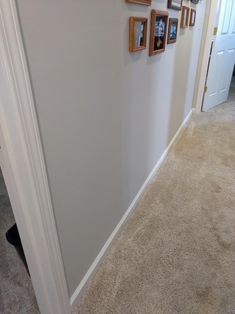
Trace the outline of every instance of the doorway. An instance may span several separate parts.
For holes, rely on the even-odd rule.
[[[15,228],[15,220],[7,191],[2,172],[0,167],[0,280],[1,284],[0,289],[0,313],[24,314],[28,313],[33,314],[38,314],[39,312],[35,296],[30,277],[22,260],[13,245],[12,245],[7,241],[6,234],[8,231],[8,237],[11,236],[17,241],[16,233],[10,232],[18,229]]]
[[[234,68],[233,74],[232,78],[230,88],[228,100],[230,102],[235,102],[235,66]]]
[[[209,59],[206,80],[204,94],[204,98],[202,107],[202,111],[206,111],[218,105],[223,103],[228,100],[232,76],[234,68],[235,56],[235,0],[221,0],[219,13],[218,16],[218,29],[216,26],[214,29],[214,33],[215,37],[212,43],[212,47]]]

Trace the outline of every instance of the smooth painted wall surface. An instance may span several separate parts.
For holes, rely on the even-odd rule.
[[[32,81],[52,196],[56,220],[69,289],[71,296],[113,230],[129,206],[150,172],[163,153],[175,133],[191,109],[194,79],[190,74],[196,70],[197,65],[192,54],[193,47],[200,45],[201,25],[180,32],[177,44],[167,45],[165,53],[152,57],[148,57],[148,49],[142,52],[130,54],[128,50],[129,16],[148,16],[150,25],[150,7],[128,4],[123,0],[17,0],[19,14]],[[166,10],[167,0],[153,0],[152,8]],[[179,11],[169,10],[170,17],[180,17]],[[197,7],[198,12],[204,9],[204,5],[200,3]]]

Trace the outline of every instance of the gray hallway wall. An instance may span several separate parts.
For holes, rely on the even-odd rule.
[[[202,25],[180,32],[177,44],[167,46],[165,53],[154,57],[148,57],[148,49],[140,53],[128,54],[128,37],[129,31],[128,20],[131,15],[148,17],[150,22],[150,7],[127,4],[124,0],[17,0],[19,14],[32,81],[52,196],[56,220],[69,289],[71,296],[74,291],[113,230],[129,206],[150,172],[163,153],[175,133],[191,109],[193,92],[187,94],[187,90],[194,90],[194,81],[189,74],[195,70],[197,65],[191,54],[193,47],[200,45],[200,34]],[[166,10],[167,0],[153,0],[152,8]],[[181,17],[178,11],[168,10],[171,17]],[[197,10],[203,12],[204,6],[203,2],[197,6]]]

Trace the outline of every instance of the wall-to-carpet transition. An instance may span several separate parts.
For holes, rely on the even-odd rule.
[[[192,120],[178,141],[174,146],[156,177],[150,185],[139,205],[130,218],[115,241],[92,279],[85,290],[78,305],[74,309],[75,314],[102,314],[106,313],[121,314],[190,314],[228,314],[235,313],[235,95],[233,90],[228,102],[206,113],[193,116]]]

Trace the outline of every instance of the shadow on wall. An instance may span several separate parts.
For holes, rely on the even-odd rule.
[[[194,94],[198,60],[200,51],[202,31],[204,23],[204,19],[206,6],[205,2],[201,2],[197,5],[190,3],[191,8],[195,9],[197,13],[195,26],[183,29],[179,26],[178,41],[177,39],[176,53],[174,67],[174,77],[172,98],[171,102],[172,106],[169,120],[169,124],[171,127],[168,140],[170,142],[180,126],[189,113],[193,106]],[[183,5],[189,6],[188,2],[184,0]],[[181,14],[179,15],[179,25],[180,23]]]
[[[192,47],[193,33],[191,29],[187,28],[185,29],[179,29],[177,47],[176,45],[176,50],[174,66],[174,74],[172,86],[172,90],[171,107],[168,125],[170,126],[168,133],[168,143],[171,141],[175,134],[186,117],[190,111],[192,107],[192,97],[188,103],[186,102],[187,90],[189,83],[193,84],[193,82],[190,82],[189,72],[191,59],[191,49],[188,47]]]
[[[197,11],[196,22],[194,27],[188,27],[184,29],[180,28],[180,21],[181,15],[179,15],[179,27],[174,66],[174,76],[172,86],[173,89],[171,103],[172,107],[170,111],[169,124],[171,127],[168,134],[168,143],[170,142],[181,125],[192,109],[193,105],[194,94],[197,71],[197,67],[201,44],[202,32],[206,6],[205,2],[202,2],[197,5],[191,3],[190,7]],[[184,1],[183,5],[189,6],[188,1]]]
[[[173,10],[169,10],[169,17],[177,17],[179,20],[178,39],[176,44],[166,45],[166,52],[149,58],[148,54],[150,25],[150,10],[144,7],[142,15],[149,18],[148,27],[147,49],[142,52],[127,54],[126,45],[123,45],[124,64],[123,69],[122,87],[123,93],[122,97],[123,101],[122,116],[122,140],[123,154],[122,158],[123,180],[122,186],[123,204],[123,208],[127,208],[153,168],[160,158],[182,123],[191,110],[192,105],[195,77],[190,77],[191,74],[196,72],[197,63],[192,61],[192,50],[193,42],[196,26],[192,28],[180,29],[180,12]],[[139,11],[140,6],[123,4],[127,7],[127,13],[125,19],[124,39],[128,42],[127,36],[129,27],[128,21],[129,11],[131,6],[133,16],[133,8]],[[152,8],[156,8],[160,10],[167,10],[165,0],[160,3],[153,3]]]

